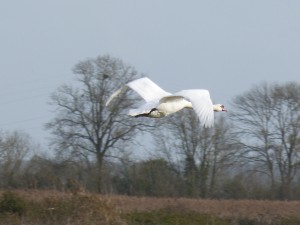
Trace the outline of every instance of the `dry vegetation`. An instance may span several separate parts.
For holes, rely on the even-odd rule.
[[[162,210],[167,210],[170,212],[191,213],[195,214],[208,215],[211,217],[220,219],[226,221],[234,221],[238,224],[281,224],[280,221],[288,221],[292,218],[297,220],[296,224],[300,223],[300,201],[274,201],[242,200],[214,200],[179,198],[159,198],[137,197],[115,196],[108,197],[113,204],[124,212],[148,212]],[[243,223],[237,222],[238,221],[244,221]],[[251,221],[248,223],[246,221]]]
[[[183,198],[161,198],[139,197],[115,196],[104,196],[111,201],[110,202],[123,211],[128,212],[136,211],[140,212],[145,211],[150,211],[164,209],[169,209],[181,211],[190,211],[203,214],[210,214],[222,217],[237,217],[235,216],[254,218],[265,216],[280,218],[300,215],[300,201],[272,201],[250,200],[210,200],[200,199],[202,200]]]
[[[179,198],[159,198],[100,195],[90,194],[84,193],[75,195],[70,193],[57,192],[53,191],[21,191],[13,191],[13,195],[20,199],[25,205],[25,209],[19,212],[1,212],[1,204],[0,207],[0,225],[13,224],[30,224],[34,225],[41,224],[45,225],[50,224],[62,224],[66,225],[71,224],[98,224],[102,225],[111,224],[131,224],[212,224],[225,225],[234,224],[241,225],[262,224],[266,225],[273,224],[300,224],[300,202],[296,201],[266,201],[244,200],[210,200]],[[3,191],[0,193],[3,200]]]

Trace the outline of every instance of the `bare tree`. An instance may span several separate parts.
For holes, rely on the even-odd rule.
[[[106,55],[100,56],[95,59],[89,59],[78,63],[73,70],[77,77],[77,83],[73,85],[64,85],[58,88],[51,97],[51,104],[55,106],[55,118],[47,124],[47,128],[51,130],[54,138],[52,143],[56,146],[57,151],[62,158],[64,155],[83,158],[87,161],[93,160],[97,163],[98,173],[97,180],[99,192],[103,191],[101,188],[102,180],[103,164],[105,157],[117,157],[113,154],[115,149],[124,150],[135,134],[139,124],[135,121],[125,115],[124,111],[133,102],[124,96],[117,99],[111,106],[109,110],[105,107],[105,103],[110,94],[125,83],[138,77],[137,71],[131,66],[125,64],[120,60]]]
[[[221,171],[231,165],[232,165],[237,148],[233,139],[231,127],[226,122],[224,118],[216,118],[215,127],[210,129],[201,127],[196,117],[192,111],[184,110],[184,111],[172,116],[168,118],[168,126],[156,139],[159,144],[159,150],[164,152],[170,162],[177,157],[183,164],[183,173],[186,183],[187,195],[196,197],[198,196],[205,197],[212,196],[215,188],[216,181]]]
[[[274,121],[274,126],[275,130],[274,135],[274,146],[276,162],[280,173],[281,186],[280,193],[283,198],[290,198],[290,193],[291,183],[295,176],[297,171],[300,167],[300,89],[300,85],[295,83],[289,83],[285,85],[275,85],[273,93],[275,103],[274,106],[274,117],[276,118]]]
[[[254,87],[247,92],[235,98],[233,102],[234,109],[231,117],[236,121],[237,129],[242,138],[242,143],[246,158],[255,166],[254,170],[266,174],[270,179],[270,188],[274,198],[276,186],[277,178],[276,174],[280,173],[280,194],[282,198],[289,198],[290,186],[295,174],[299,167],[300,153],[300,85],[296,83],[289,83],[282,85],[275,84],[269,85],[265,83]]]
[[[2,187],[18,187],[20,179],[18,179],[21,175],[22,171],[22,167],[24,166],[26,158],[29,154],[33,152],[34,147],[28,134],[20,131],[15,131],[11,132],[2,132],[0,135],[0,183]]]
[[[133,164],[128,167],[128,173],[126,178],[127,180],[126,182],[128,186],[128,194],[138,195],[157,196],[163,197],[170,196],[179,196],[181,189],[180,180],[177,176],[172,170],[166,160],[159,158],[153,159],[143,160]]]

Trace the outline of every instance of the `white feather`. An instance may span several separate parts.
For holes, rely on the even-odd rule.
[[[214,123],[214,117],[213,104],[208,90],[200,89],[195,89],[193,90],[183,90],[175,94],[175,95],[179,95],[185,98],[190,101],[195,112],[199,118],[200,123],[205,127],[212,127]]]
[[[121,88],[114,92],[108,99],[105,104],[105,106],[108,106],[112,100],[124,91],[127,87],[125,86]]]
[[[147,102],[148,102],[159,99],[163,97],[172,94],[165,91],[148,78],[147,77],[143,77],[143,78],[138,79],[128,83],[128,84],[126,85],[135,91]]]
[[[128,87],[135,91],[136,92],[147,102],[148,102],[159,99],[163,97],[172,94],[165,91],[148,78],[146,77],[142,77],[144,78],[137,79],[128,83],[127,84],[116,91],[108,98],[105,105],[108,106],[113,99],[128,89]]]

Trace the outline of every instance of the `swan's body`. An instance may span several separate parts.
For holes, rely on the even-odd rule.
[[[226,111],[223,105],[219,104],[213,105],[208,90],[200,89],[184,90],[177,93],[173,94],[167,92],[162,89],[148,78],[144,77],[133,81],[128,83],[123,87],[112,94],[105,104],[108,105],[111,101],[114,98],[118,95],[128,87],[132,89],[138,93],[146,102],[145,104],[136,109],[132,109],[129,111],[129,115],[137,117],[145,116],[146,117],[158,118],[163,117],[176,112],[184,108],[193,108],[195,112],[198,116],[201,124],[205,127],[212,127],[214,123],[214,111]]]

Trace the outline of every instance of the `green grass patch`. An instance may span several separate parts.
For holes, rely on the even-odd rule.
[[[228,225],[232,224],[228,220],[197,213],[189,212],[178,212],[166,209],[166,210],[155,211],[145,212],[137,212],[129,213],[124,216],[128,224],[133,225],[158,225],[156,224],[163,225],[187,225],[185,224],[194,225]]]
[[[264,217],[262,218],[242,218],[238,217],[234,218],[221,218],[215,215],[211,215],[201,214],[194,212],[181,212],[165,209],[166,210],[143,212],[133,212],[123,215],[123,218],[126,220],[127,224],[134,225],[187,225],[185,224],[194,225],[248,225],[293,225],[300,224],[300,217],[286,218],[282,218],[280,219]]]

